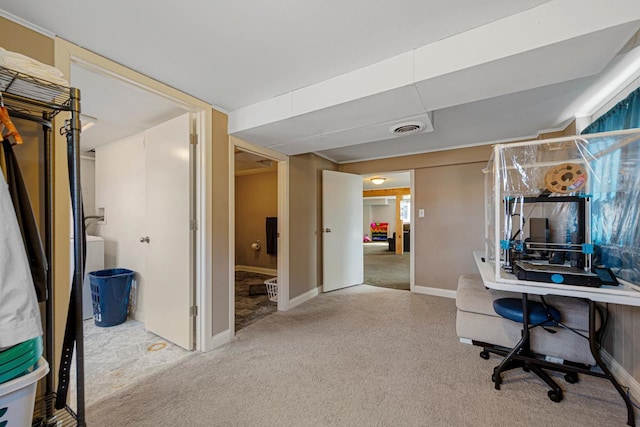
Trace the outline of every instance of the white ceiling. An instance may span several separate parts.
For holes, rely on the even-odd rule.
[[[301,2],[293,0],[245,0],[241,2],[192,0],[176,3],[163,0],[92,2],[77,0],[54,2],[46,0],[0,0],[0,9],[11,18],[27,22],[199,98],[230,113],[230,133],[254,143],[289,154],[313,152],[340,162],[439,150],[531,136],[540,131],[563,127],[603,83],[610,79],[614,64],[625,62],[618,52],[640,27],[640,3],[636,0],[518,0],[428,0],[352,0],[331,5],[327,2]],[[428,131],[397,138],[387,131],[392,124],[408,119],[425,122]],[[83,90],[83,110],[90,115],[88,92],[103,100],[114,92],[95,89],[91,81],[78,83],[72,75],[73,84]],[[103,119],[113,125],[109,133],[153,119],[130,115]],[[171,108],[146,101],[136,108],[157,107],[154,116],[172,115]],[[626,56],[639,55],[639,48],[626,50]],[[119,98],[121,105],[138,101]]]
[[[97,119],[91,127],[82,131],[81,146],[81,151],[89,151],[99,146],[134,135],[187,112],[173,102],[160,96],[136,87],[129,83],[115,78],[86,68],[72,62],[71,69],[71,86],[81,88],[81,107],[82,115]]]

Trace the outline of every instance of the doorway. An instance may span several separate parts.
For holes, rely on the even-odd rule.
[[[278,256],[277,245],[278,183],[277,162],[263,156],[235,147],[234,154],[234,163],[235,179],[234,183],[235,217],[235,304],[235,328],[236,332],[277,311],[277,275]]]
[[[412,175],[410,171],[403,172],[367,174],[363,176],[363,225],[364,283],[368,285],[403,290],[411,290],[412,277],[411,228],[411,201]]]
[[[229,247],[231,255],[229,267],[230,277],[229,289],[230,337],[234,336],[236,329],[236,311],[244,307],[236,306],[236,270],[246,270],[239,275],[238,280],[245,287],[242,296],[250,296],[259,306],[261,298],[267,315],[272,311],[286,311],[289,307],[288,264],[288,173],[289,161],[287,156],[269,149],[252,144],[230,135],[229,144],[229,173],[232,198],[229,212],[231,228]],[[253,210],[255,207],[248,198],[248,205],[236,199],[237,176],[242,177],[243,187],[248,187],[243,192],[254,193],[251,182],[265,183],[270,180],[269,208],[254,215],[255,231],[249,231],[243,226],[244,218],[252,217],[246,215],[245,209]],[[274,222],[276,226],[276,243],[275,254],[267,254],[266,239],[268,217],[270,218],[272,230]],[[269,288],[277,293],[277,302],[269,299]],[[269,180],[264,180],[259,176],[265,173],[271,174]],[[254,314],[250,313],[245,320],[251,324]],[[270,216],[273,211],[274,198],[276,203],[276,216]],[[274,195],[273,188],[274,177],[276,181],[276,190]],[[264,232],[264,241],[257,236]],[[254,263],[260,261],[257,266],[245,265]],[[271,287],[264,282],[271,279]],[[257,312],[256,321],[261,314]]]
[[[90,313],[85,313],[85,400],[89,404],[191,353],[198,328],[192,308],[197,300],[201,238],[194,227],[200,220],[202,170],[199,166],[202,153],[195,141],[205,136],[203,119],[207,111],[176,100],[142,84],[134,84],[126,78],[93,63],[70,58],[70,83],[82,91],[82,131],[80,148],[83,153],[81,175],[87,230],[95,236],[89,240],[102,240],[102,264],[94,268],[126,268],[136,272],[130,302],[129,316],[123,324],[107,328],[96,327]],[[91,292],[87,282],[83,289],[85,296]]]

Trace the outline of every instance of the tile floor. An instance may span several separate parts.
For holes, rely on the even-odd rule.
[[[242,271],[235,272],[235,332],[277,311],[277,302],[273,302],[269,300],[264,283],[265,280],[273,278],[274,276]]]
[[[85,402],[87,406],[134,383],[142,378],[192,354],[192,352],[183,349],[145,330],[143,323],[128,318],[125,323],[116,326],[105,328],[95,326],[93,320],[84,321],[85,351]],[[71,389],[69,403],[71,407],[75,407],[75,390]],[[72,378],[71,384],[75,386],[75,379]]]
[[[130,319],[123,324],[105,328],[95,326],[94,321],[92,319],[84,321],[85,353],[85,405],[87,406],[120,390],[134,383],[142,378],[192,354],[164,339],[146,331],[143,323]],[[254,322],[277,311],[277,303],[269,301],[263,281],[274,276],[245,272],[236,272],[236,332]],[[71,408],[76,408],[75,366],[71,375],[71,384],[68,403]]]

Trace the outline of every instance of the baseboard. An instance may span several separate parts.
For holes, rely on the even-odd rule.
[[[228,343],[231,341],[231,333],[229,329],[217,334],[210,338],[207,348],[207,350],[212,350]]]
[[[236,265],[235,267],[235,271],[242,271],[255,273],[268,275],[277,276],[277,269],[273,269],[258,267],[249,266],[241,265]]]
[[[613,375],[623,387],[628,387],[630,391],[630,394],[635,401],[640,401],[640,383],[617,362],[609,353],[604,350],[601,350],[601,356],[603,361],[607,366]]]
[[[457,292],[453,290],[449,290],[438,288],[429,287],[423,286],[415,286],[413,290],[414,293],[430,295],[435,296],[455,299],[457,295]]]
[[[132,318],[137,321],[144,323],[145,318],[144,313],[145,312],[139,311],[134,311],[133,313],[129,312],[128,316]]]
[[[317,287],[315,288],[310,290],[301,295],[294,298],[289,301],[289,304],[287,309],[290,309],[303,303],[317,296],[321,291],[321,287]]]

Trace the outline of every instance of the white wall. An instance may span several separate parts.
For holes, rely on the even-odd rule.
[[[363,228],[362,233],[363,239],[365,235],[371,237],[370,227],[371,219],[370,221],[371,215],[371,206],[366,204],[367,203],[363,203]]]
[[[371,218],[370,222],[388,222],[388,237],[392,237],[395,228],[396,214],[395,199],[389,199],[389,205],[375,205],[371,206]]]
[[[375,222],[386,222],[389,224],[388,229],[388,235],[390,238],[395,230],[395,221],[396,217],[395,204],[395,197],[386,197],[386,203],[384,198],[379,198],[363,198],[363,236],[367,235],[371,237],[370,223]]]
[[[96,149],[95,172],[95,190],[96,208],[104,208],[106,224],[97,225],[97,235],[103,237],[105,242],[105,268],[126,268],[136,272],[136,282],[137,290],[134,310],[130,315],[139,320],[143,320],[144,295],[145,253],[139,241],[144,229],[145,213],[145,169],[144,132],[134,136],[105,145]]]

